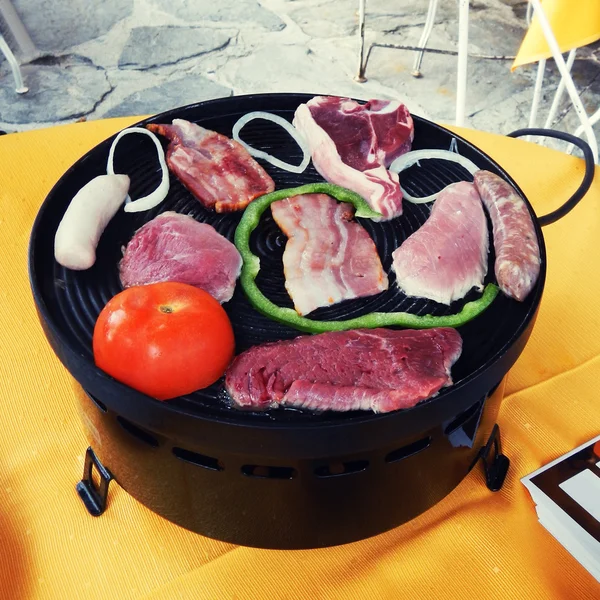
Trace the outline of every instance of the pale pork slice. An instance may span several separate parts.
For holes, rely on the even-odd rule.
[[[223,135],[182,119],[174,119],[171,125],[165,124],[150,124],[146,127],[151,131],[167,137],[170,141],[167,151],[167,163],[170,169],[190,192],[208,209],[213,209],[217,212],[230,212],[244,209],[253,199],[273,191],[275,187],[273,180],[241,144]]]
[[[399,287],[406,295],[426,298],[448,305],[455,300],[463,298],[473,287],[481,291],[487,270],[488,242],[488,228],[481,200],[474,185],[467,182],[460,182],[448,186],[440,193],[425,224],[405,240],[400,247],[393,252],[393,266]]]
[[[388,278],[384,271],[374,243],[365,229],[353,219],[354,209],[349,203],[339,203],[325,194],[306,194],[275,202],[271,206],[273,218],[288,238],[283,256],[285,286],[294,303],[295,310],[302,316],[320,307],[327,306],[349,299],[373,295],[388,289]]]
[[[437,394],[441,388],[452,384],[451,368],[462,352],[462,340],[458,332],[450,328],[434,328],[426,330],[392,330],[380,328],[326,333],[255,346],[237,356],[226,372],[226,389],[238,408],[260,410],[278,406],[288,406],[315,411],[332,410],[336,411],[369,410],[380,413],[409,408]]]
[[[125,248],[123,259],[119,262],[119,273],[121,282],[124,288],[166,281],[186,283],[205,290],[221,303],[228,301],[233,295],[237,279],[241,273],[242,258],[233,244],[208,224],[197,222],[193,217],[168,211],[159,215],[137,230]]]
[[[310,148],[313,163],[318,172],[328,181],[354,191],[363,197],[375,211],[381,212],[383,221],[402,215],[402,195],[397,174],[386,170],[392,161],[401,154],[410,150],[414,132],[413,120],[407,108],[398,101],[371,100],[363,105],[346,98],[316,96],[305,104],[300,105],[295,113],[293,124],[304,135]]]

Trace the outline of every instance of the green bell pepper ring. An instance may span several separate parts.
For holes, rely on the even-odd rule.
[[[258,198],[248,205],[235,232],[234,242],[243,259],[243,264],[240,279],[242,287],[249,301],[257,311],[272,319],[302,331],[311,333],[391,326],[419,329],[438,327],[458,327],[475,318],[489,307],[498,294],[499,288],[493,284],[488,284],[480,298],[464,305],[461,311],[455,314],[442,316],[420,315],[404,312],[374,312],[351,319],[335,321],[320,321],[301,316],[293,309],[278,306],[269,300],[259,289],[255,281],[260,269],[260,259],[250,251],[249,241],[251,234],[257,226],[263,213],[273,202],[303,194],[324,193],[342,202],[347,202],[355,206],[355,215],[359,217],[372,218],[381,217],[380,213],[373,211],[362,197],[347,189],[329,183],[315,183],[298,187],[276,191]]]

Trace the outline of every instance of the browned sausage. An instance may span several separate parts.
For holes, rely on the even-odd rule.
[[[500,177],[488,171],[480,170],[474,174],[474,182],[492,220],[494,244],[496,254],[495,273],[499,287],[507,295],[520,301],[524,300],[533,288],[539,275],[541,262],[539,245],[531,216],[525,203],[512,186]]]

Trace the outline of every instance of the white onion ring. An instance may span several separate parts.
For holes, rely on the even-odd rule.
[[[128,195],[124,209],[125,212],[139,212],[148,210],[158,205],[166,198],[170,186],[168,170],[163,149],[159,139],[151,132],[145,128],[135,127],[131,127],[122,131],[117,135],[112,144],[110,150],[107,165],[107,174],[114,174],[114,154],[116,146],[120,139],[125,135],[132,133],[141,133],[149,136],[154,142],[157,149],[158,158],[162,172],[162,178],[160,184],[153,192],[132,202]]]
[[[305,171],[310,161],[310,151],[306,142],[303,137],[293,125],[285,119],[280,116],[260,111],[254,111],[242,116],[235,124],[233,128],[233,139],[239,143],[253,156],[257,158],[261,158],[273,165],[284,170],[295,173],[301,173]],[[293,165],[283,161],[263,151],[254,148],[242,140],[239,135],[242,128],[250,121],[259,118],[273,122],[283,127],[290,135],[298,145],[303,153],[303,159],[300,165]]]
[[[473,175],[480,169],[472,161],[461,155],[455,152],[445,150],[431,149],[427,149],[408,152],[395,159],[388,168],[391,172],[399,173],[423,159],[439,159],[448,160],[459,164]],[[429,196],[418,198],[413,197],[402,188],[401,189],[404,198],[408,201],[415,204],[421,204],[430,202],[436,199],[438,192]]]

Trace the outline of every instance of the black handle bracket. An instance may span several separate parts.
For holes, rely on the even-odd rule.
[[[481,448],[474,460],[470,468],[472,469],[479,460],[483,461],[483,466],[487,488],[494,492],[499,491],[503,486],[510,464],[510,460],[502,452],[499,426],[495,424],[486,445]]]
[[[109,470],[104,467],[90,446],[87,450],[85,457],[83,477],[81,481],[77,483],[76,489],[84,505],[90,514],[94,516],[99,516],[104,512],[106,508],[109,484],[113,477]],[[100,482],[97,487],[93,479],[93,469],[95,468],[98,474]]]
[[[544,226],[555,222],[570,212],[586,194],[592,184],[595,174],[595,169],[594,156],[591,148],[587,142],[577,136],[563,132],[550,129],[534,128],[525,128],[510,132],[507,136],[515,138],[530,135],[554,138],[568,142],[576,146],[582,150],[585,162],[585,173],[581,184],[573,194],[562,206],[548,214],[538,217],[539,225]]]

